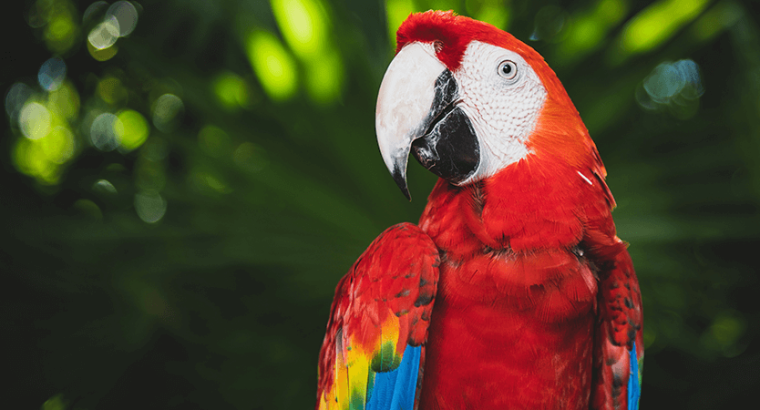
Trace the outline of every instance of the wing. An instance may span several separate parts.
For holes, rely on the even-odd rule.
[[[595,339],[594,357],[595,377],[592,408],[603,410],[637,410],[639,402],[644,352],[642,337],[643,322],[641,297],[638,283],[629,254],[624,250],[618,254],[608,272],[602,272],[600,288],[599,317]]]
[[[640,398],[644,352],[643,336],[643,319],[641,295],[638,282],[629,253],[626,249],[627,244],[617,237],[611,215],[615,202],[604,180],[606,173],[597,155],[598,167],[593,172],[600,191],[597,200],[586,211],[589,218],[587,229],[583,241],[591,259],[596,265],[599,283],[598,300],[598,318],[595,331],[591,409],[600,410],[637,410]]]
[[[317,410],[340,409],[411,410],[415,405],[418,384],[424,362],[424,345],[427,339],[429,322],[438,281],[440,259],[438,249],[429,237],[414,224],[404,223],[392,227],[381,234],[360,257],[338,284],[327,326],[327,332],[320,352]]]
[[[591,258],[596,265],[599,279],[598,308],[598,318],[596,326],[594,346],[594,367],[591,408],[601,410],[637,410],[639,401],[644,350],[642,337],[643,331],[643,320],[641,296],[637,278],[625,243],[615,236],[615,228],[609,212],[615,203],[607,189],[605,205],[597,204],[597,210],[604,209],[599,218],[591,223],[584,239]],[[597,180],[606,187],[601,177],[597,175]]]

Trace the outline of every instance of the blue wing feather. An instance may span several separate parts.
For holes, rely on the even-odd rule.
[[[639,375],[640,375],[639,368],[639,364],[637,358],[637,353],[636,344],[634,341],[632,350],[627,353],[629,353],[630,367],[630,372],[628,382],[628,410],[638,410],[641,391]]]
[[[414,405],[421,354],[421,346],[413,347],[408,345],[404,352],[400,365],[394,371],[376,373],[374,379],[374,386],[370,389],[369,398],[366,408],[368,410],[412,410]]]

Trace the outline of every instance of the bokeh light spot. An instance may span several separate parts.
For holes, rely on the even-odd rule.
[[[107,17],[113,16],[118,22],[119,32],[119,36],[122,37],[129,35],[136,27],[138,20],[138,13],[134,5],[127,1],[118,1],[109,7],[106,13]]]
[[[73,133],[69,128],[61,126],[55,126],[46,137],[38,141],[46,158],[50,161],[59,164],[63,164],[73,156],[75,148],[75,141]]]
[[[693,117],[699,108],[699,99],[704,92],[698,65],[692,60],[680,60],[674,63],[668,62],[660,64],[648,75],[637,89],[635,96],[639,105],[648,110],[658,110],[665,109],[678,119],[687,119]]]
[[[42,410],[66,410],[67,404],[63,399],[62,395],[58,394],[58,395],[52,397],[44,402],[42,406]]]
[[[594,48],[603,38],[604,32],[599,24],[595,20],[587,18],[576,21],[570,34],[571,34],[568,40],[572,42],[573,49],[583,51]]]
[[[98,82],[97,90],[100,97],[106,102],[110,104],[115,104],[127,98],[128,96],[128,92],[119,79],[114,77],[109,76]]]
[[[75,119],[78,115],[80,106],[80,101],[78,92],[70,82],[64,81],[63,85],[56,90],[48,94],[47,106],[52,111],[66,119],[71,120]]]
[[[47,37],[52,40],[65,41],[72,33],[74,29],[74,25],[69,16],[56,16],[49,22],[47,33]]]
[[[31,7],[28,16],[28,21],[29,25],[33,28],[42,28],[47,22],[43,7],[39,4],[43,2],[35,2]]]
[[[204,175],[204,179],[207,185],[211,188],[215,190],[216,192],[224,194],[233,192],[221,179],[211,174]]]
[[[701,97],[704,92],[698,65],[693,60],[687,59],[677,61],[673,64],[676,68],[681,78],[684,83],[684,87],[681,91],[684,93],[686,98],[691,99],[695,99]]]
[[[92,189],[97,192],[101,193],[112,194],[116,194],[117,191],[114,185],[109,181],[105,179],[100,179],[94,183]]]
[[[277,38],[269,32],[261,31],[254,31],[249,35],[247,48],[249,60],[265,91],[271,99],[280,101],[289,99],[294,95],[297,88],[297,76],[295,63]]]
[[[385,1],[390,42],[395,48],[396,40],[396,32],[403,21],[416,9],[414,1],[408,0],[387,0]]]
[[[54,57],[49,59],[44,63],[42,65],[38,73],[38,82],[42,88],[48,91],[53,91],[58,89],[62,85],[65,78],[67,70],[65,62],[59,58]]]
[[[619,47],[612,56],[612,63],[619,63],[625,60],[628,56],[648,51],[658,46],[667,40],[680,28],[692,20],[709,4],[709,0],[660,0],[641,11],[626,24],[619,39]]]
[[[105,20],[93,28],[88,35],[88,43],[98,50],[104,50],[114,45],[120,35],[119,20],[114,16],[107,16]]]
[[[592,8],[573,14],[569,19],[569,25],[565,39],[557,45],[557,56],[560,63],[570,63],[578,61],[603,44],[607,39],[607,34],[625,17],[628,10],[627,0],[599,0]]]
[[[138,215],[144,222],[151,223],[155,223],[162,219],[166,212],[167,208],[167,202],[161,195],[156,192],[146,191],[135,195],[135,202],[134,200],[135,209]]]
[[[172,132],[176,127],[181,115],[184,110],[184,105],[181,99],[177,95],[167,93],[159,96],[153,104],[153,122],[157,129],[163,132]]]
[[[223,72],[216,77],[213,83],[214,92],[221,105],[228,109],[247,106],[249,101],[248,88],[248,84],[239,76],[231,72]]]
[[[661,103],[667,103],[677,93],[682,89],[684,82],[675,66],[667,63],[658,65],[644,83],[644,88],[652,99],[656,102]]]
[[[147,121],[139,112],[132,110],[124,110],[117,114],[118,121],[114,123],[114,130],[120,141],[121,146],[124,150],[131,151],[141,146],[147,140],[149,133],[149,126]]]
[[[733,343],[744,333],[746,326],[745,322],[737,312],[725,312],[725,313],[718,315],[712,323],[710,330],[714,338],[723,346],[729,345]]]
[[[115,131],[117,126],[115,122],[119,121],[117,116],[111,113],[102,113],[95,118],[90,129],[90,138],[93,145],[99,150],[107,152],[112,151],[120,145],[119,137]]]
[[[188,183],[192,189],[196,190],[201,193],[226,194],[233,192],[233,190],[225,183],[221,177],[211,170],[201,169],[197,169],[192,172],[188,178]]]
[[[72,207],[81,214],[92,219],[99,220],[103,218],[102,212],[99,206],[92,201],[87,199],[80,199],[74,202]]]
[[[106,61],[112,58],[117,54],[118,50],[118,46],[114,45],[108,48],[100,50],[96,48],[88,42],[87,45],[88,51],[93,58],[98,61]]]
[[[747,330],[747,322],[742,313],[734,310],[726,310],[719,313],[714,317],[711,326],[701,335],[700,342],[704,348],[720,353],[724,356],[729,358],[739,356],[747,347],[747,342],[742,340]]]
[[[74,45],[78,32],[78,26],[74,20],[75,11],[72,4],[64,1],[50,2],[46,5],[39,7],[43,1],[37,2],[38,10],[44,10],[38,17],[42,18],[41,24],[46,24],[44,30],[44,37],[47,47],[56,54],[64,54]]]
[[[231,150],[231,144],[230,137],[221,129],[212,125],[207,125],[201,129],[198,135],[198,139],[199,145],[203,151],[213,157],[219,158],[229,154]]]
[[[46,137],[51,129],[52,116],[49,110],[43,105],[37,102],[31,102],[24,105],[19,114],[19,122],[23,135],[28,138],[34,140]]]
[[[328,18],[321,4],[315,0],[271,0],[271,6],[279,27],[286,41],[293,51],[301,58],[307,58],[317,56],[321,53],[327,42],[327,27],[329,23]]]
[[[48,160],[40,144],[35,141],[24,138],[20,138],[16,142],[14,149],[13,156],[14,163],[20,171],[30,176],[35,177],[38,182],[47,185],[52,185],[57,183],[59,178],[58,167],[56,164]]]
[[[6,95],[5,102],[5,108],[9,117],[15,119],[28,99],[32,96],[33,92],[30,86],[20,82],[17,82],[11,86]]]

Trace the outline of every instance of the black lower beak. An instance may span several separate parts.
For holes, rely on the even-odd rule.
[[[426,122],[425,132],[423,136],[413,141],[411,151],[415,158],[426,168],[435,174],[453,184],[458,184],[466,180],[476,172],[480,161],[479,145],[476,134],[471,122],[464,111],[457,106],[458,90],[457,84],[450,70],[445,70],[437,79],[435,89],[436,95]]]

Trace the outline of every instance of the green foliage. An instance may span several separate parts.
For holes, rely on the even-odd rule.
[[[236,1],[149,1],[112,4],[67,0],[30,1],[26,20],[12,15],[11,62],[2,83],[8,122],[0,148],[4,180],[0,187],[0,270],[5,278],[2,321],[13,380],[6,384],[10,402],[53,409],[161,407],[248,408],[307,408],[315,402],[317,358],[335,284],[372,239],[389,225],[418,218],[435,177],[412,161],[408,180],[414,202],[407,203],[384,168],[374,137],[374,104],[379,83],[394,51],[389,36],[410,11],[446,8],[500,25],[538,50],[561,78],[596,142],[609,172],[608,182],[619,204],[615,214],[619,236],[629,242],[644,297],[647,371],[644,376],[643,409],[736,407],[760,381],[754,369],[760,359],[757,244],[760,236],[760,97],[760,25],[748,2],[589,0],[576,2],[390,0],[349,2],[321,0]]]

